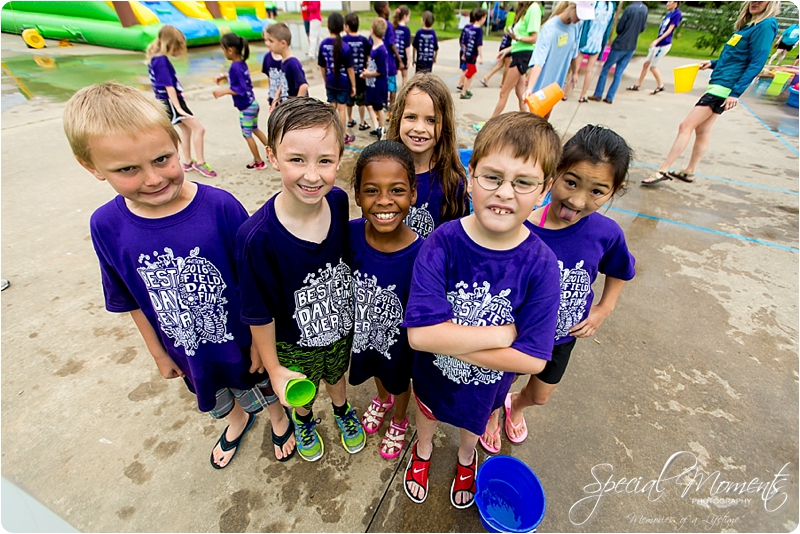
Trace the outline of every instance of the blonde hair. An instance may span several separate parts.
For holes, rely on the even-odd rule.
[[[149,61],[152,57],[159,56],[166,56],[171,55],[175,52],[186,52],[186,39],[183,33],[175,27],[170,25],[164,25],[159,31],[157,38],[152,42],[148,46],[146,50],[146,57]]]
[[[781,12],[780,1],[771,1],[767,2],[767,7],[760,13],[754,16],[749,11],[750,1],[744,3],[740,9],[738,17],[734,24],[735,31],[739,31],[746,26],[750,25],[754,25],[768,18],[774,17]]]
[[[559,15],[570,7],[575,6],[575,2],[569,1],[562,1],[557,4],[552,11],[547,20],[549,20]]]
[[[108,82],[103,84],[89,86],[79,90],[69,100],[63,114],[63,127],[74,155],[83,162],[92,163],[91,142],[96,138],[113,135],[122,135],[135,136],[147,131],[158,129],[165,130],[176,147],[179,143],[179,136],[162,106],[151,96],[146,95],[137,89],[114,82]]]
[[[562,155],[562,148],[559,135],[548,121],[537,115],[526,112],[508,112],[495,117],[486,122],[476,138],[469,164],[474,170],[482,158],[507,150],[513,158],[538,162],[545,174],[545,187],[554,175]]]
[[[376,37],[380,39],[384,37],[387,30],[387,23],[385,19],[379,17],[372,20],[371,30]]]
[[[441,182],[444,201],[440,213],[442,222],[456,219],[465,215],[466,195],[466,172],[461,164],[458,149],[455,113],[455,108],[450,91],[440,77],[429,73],[417,73],[405,84],[400,89],[397,94],[393,112],[387,128],[386,139],[401,142],[399,130],[408,95],[415,90],[424,93],[432,100],[436,119],[435,132],[435,145],[430,164],[431,171],[436,171]]]

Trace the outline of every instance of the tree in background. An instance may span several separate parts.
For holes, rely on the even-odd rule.
[[[717,50],[721,49],[734,33],[734,24],[741,6],[741,2],[723,2],[718,9],[714,2],[706,2],[703,9],[698,11],[694,23],[698,30],[705,33],[695,41],[695,46],[700,49],[707,48],[711,48],[711,55],[715,54]]]
[[[452,22],[455,18],[455,13],[454,2],[446,1],[440,1],[435,3],[434,1],[433,12],[436,22],[442,23],[442,30],[446,29],[447,23]]]

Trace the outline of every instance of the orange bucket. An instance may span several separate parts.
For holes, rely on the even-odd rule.
[[[526,102],[530,111],[535,114],[543,117],[550,113],[556,104],[560,101],[564,94],[560,86],[555,82],[531,94],[526,98]]]
[[[698,72],[700,68],[699,64],[692,64],[679,67],[673,68],[675,93],[691,92]]]

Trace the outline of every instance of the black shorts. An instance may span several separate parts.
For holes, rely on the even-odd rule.
[[[574,339],[569,342],[553,346],[552,359],[548,361],[544,369],[538,374],[534,376],[540,380],[548,384],[554,385],[559,383],[567,367],[571,353],[575,345],[577,339]]]
[[[366,91],[366,80],[357,76],[356,77],[356,96],[351,96],[347,105],[350,107],[357,106],[362,106],[366,105],[365,93]]]
[[[519,51],[511,54],[510,68],[516,67],[519,71],[521,75],[525,75],[527,73],[528,67],[533,51]]]
[[[167,99],[165,100],[161,100],[167,112],[167,115],[173,125],[177,124],[179,122],[183,119],[183,115],[179,114],[175,108],[171,100]],[[178,99],[180,105],[190,116],[194,116],[191,111],[186,104],[182,97],[179,94]]]
[[[375,112],[378,112],[384,109],[385,105],[384,103],[368,103],[366,104],[372,107]]]
[[[726,99],[713,95],[706,93],[700,99],[696,104],[696,106],[705,106],[710,107],[713,113],[720,115],[724,112],[724,103]]]
[[[787,44],[782,41],[777,45],[777,50],[781,50],[790,51],[794,48],[795,45],[793,45]]]

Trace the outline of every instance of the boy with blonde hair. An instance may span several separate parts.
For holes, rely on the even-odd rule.
[[[283,403],[286,386],[290,379],[308,377],[317,387],[322,380],[332,401],[334,417],[341,434],[341,443],[352,455],[364,447],[366,438],[358,417],[346,397],[346,381],[342,379],[348,367],[353,337],[354,313],[348,252],[349,204],[347,192],[333,186],[344,149],[344,126],[331,106],[313,98],[294,98],[282,103],[268,119],[268,153],[271,164],[281,175],[282,189],[271,198],[239,229],[236,240],[243,323],[250,325],[254,340],[277,393]],[[306,406],[294,408],[292,415],[299,454],[307,461],[316,461],[324,454],[324,444],[316,428],[312,399]]]
[[[503,405],[515,373],[539,373],[551,357],[560,297],[559,270],[554,253],[523,224],[533,208],[541,203],[562,153],[559,136],[547,121],[531,113],[513,112],[490,119],[477,136],[468,169],[471,179],[467,187],[473,202],[474,214],[441,225],[429,235],[417,256],[404,323],[411,348],[433,354],[418,354],[413,365],[412,378],[418,409],[416,420],[418,440],[413,446],[405,474],[404,490],[413,502],[424,502],[428,492],[428,475],[437,420],[460,428],[456,473],[449,493],[452,506],[465,509],[473,504],[476,490],[477,444],[493,411]]]
[[[197,398],[199,409],[217,418],[227,417],[229,423],[213,450],[210,459],[213,468],[222,469],[232,461],[244,435],[254,423],[256,414],[266,406],[272,423],[276,457],[282,462],[294,455],[293,428],[272,389],[246,325],[237,320],[239,304],[234,253],[235,233],[248,215],[233,195],[213,187],[185,181],[178,155],[179,137],[161,107],[137,90],[114,82],[82,88],[70,99],[64,112],[64,130],[77,161],[100,181],[107,181],[119,195],[95,211],[91,218],[91,236],[100,264],[106,307],[111,312],[130,313],[163,378],[181,378]]]

